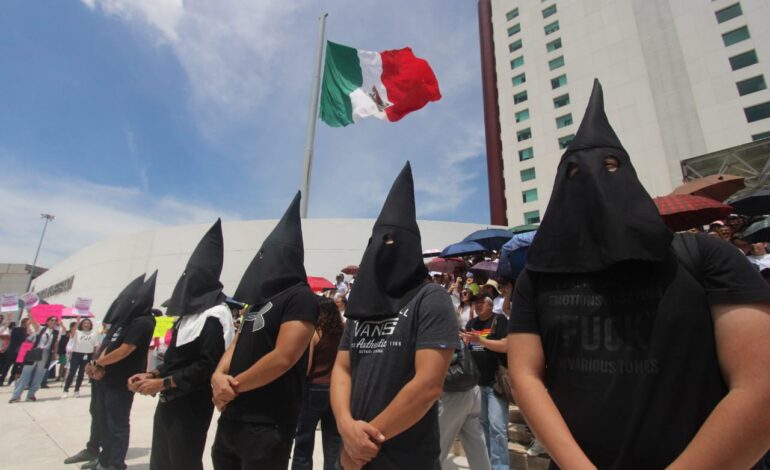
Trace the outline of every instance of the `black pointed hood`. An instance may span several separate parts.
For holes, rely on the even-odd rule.
[[[128,315],[127,323],[139,317],[148,316],[153,316],[151,311],[154,303],[154,297],[156,285],[157,273],[157,269],[135,292],[133,296],[130,297],[130,305]]]
[[[270,299],[289,288],[302,283],[307,283],[307,277],[304,267],[304,248],[302,234],[300,212],[300,203],[301,193],[298,191],[290,205],[276,226],[264,241],[261,247],[247,268],[233,296],[236,300],[250,305],[259,307]]]
[[[665,225],[649,195],[640,183],[630,159],[611,126],[604,111],[603,93],[599,81],[595,79],[591,98],[577,133],[560,160],[552,193],[545,215],[529,250],[527,269],[539,272],[593,272],[602,270],[617,262],[629,260],[661,262],[668,251],[672,235]],[[617,162],[617,168],[610,172],[612,159]]]
[[[112,303],[103,317],[102,322],[112,325],[125,314],[130,303],[130,299],[137,289],[143,285],[145,277],[145,274],[143,273],[128,284],[118,295]]]
[[[413,181],[410,163],[408,161],[393,184],[378,218],[374,225],[373,230],[359,267],[354,288],[351,293],[345,313],[346,317],[356,319],[381,318],[394,316],[408,303],[426,282],[428,273],[423,261],[420,232],[417,224]]]
[[[221,218],[217,220],[202,238],[189,259],[186,266],[175,287],[167,307],[166,316],[180,316],[197,314],[223,302],[225,297],[222,291],[223,286],[219,280],[223,264],[224,248],[221,222]]]

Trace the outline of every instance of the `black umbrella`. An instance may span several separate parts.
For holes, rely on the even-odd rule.
[[[510,240],[513,234],[508,229],[484,229],[473,232],[464,239],[463,242],[468,242],[472,241],[481,244],[489,250],[500,250],[503,244]]]
[[[743,232],[742,239],[751,243],[770,242],[770,218],[769,218],[756,222],[750,226]]]
[[[731,205],[737,214],[752,216],[770,214],[770,189],[758,189],[727,199],[724,203]]]
[[[476,241],[463,241],[448,246],[441,251],[440,257],[445,258],[457,256],[463,256],[491,251]]]

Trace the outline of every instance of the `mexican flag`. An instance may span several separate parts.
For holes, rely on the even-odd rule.
[[[390,121],[398,121],[406,115],[423,107],[429,102],[439,100],[441,96],[437,80],[428,62],[415,56],[410,48],[377,52],[359,50],[343,45],[327,41],[321,98],[320,120],[333,127],[346,126],[367,117],[371,116]]]

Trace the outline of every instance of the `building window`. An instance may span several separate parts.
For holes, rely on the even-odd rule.
[[[520,32],[521,28],[519,23],[516,24],[508,28],[507,33],[508,31],[508,36],[510,37]]]
[[[549,70],[554,70],[564,66],[565,62],[564,61],[564,56],[560,56],[554,59],[553,59],[548,62],[549,68]]]
[[[518,75],[513,77],[512,80],[513,86],[516,86],[522,84],[526,82],[526,78],[524,73]]]
[[[562,128],[571,125],[573,122],[571,114],[572,113],[562,116],[556,118],[556,124],[557,128]]]
[[[532,148],[531,147],[518,151],[519,156],[519,160],[522,161],[528,160],[533,158],[534,157],[534,153]]]
[[[738,70],[749,66],[757,63],[758,59],[755,50],[751,50],[746,52],[729,58],[729,60],[732,70]]]
[[[720,24],[738,16],[742,15],[741,7],[739,3],[734,4],[716,12],[715,13],[717,21]]]
[[[544,27],[545,35],[549,35],[560,30],[558,20],[551,23],[549,24]]]
[[[524,182],[532,180],[536,178],[536,172],[534,167],[532,168],[528,168],[520,171],[520,173],[521,181]]]
[[[740,96],[742,96],[766,89],[767,87],[763,75],[760,75],[755,77],[744,80],[737,83],[738,92]]]
[[[540,215],[539,210],[534,210],[536,211],[532,211],[526,212],[524,214],[524,223],[529,225],[530,224],[539,224],[540,222]]]
[[[562,43],[561,38],[559,38],[546,44],[547,52],[551,52],[559,49],[562,47]]]
[[[725,46],[729,46],[748,39],[750,38],[749,29],[745,26],[739,28],[729,32],[722,34],[723,40]]]
[[[514,95],[514,104],[518,104],[527,101],[528,97],[527,95],[527,91],[526,90],[521,92]]]
[[[553,99],[554,107],[556,109],[560,108],[569,104],[570,104],[570,99],[569,94],[564,94]]]
[[[766,132],[765,132],[758,134],[752,135],[752,139],[753,141],[757,141],[766,139],[770,139],[770,131]]]
[[[567,84],[567,78],[566,74],[565,74],[552,79],[551,78],[551,83],[552,89],[556,89],[563,86]]]
[[[520,142],[530,139],[532,135],[531,133],[531,129],[529,128],[528,128],[518,131],[517,132],[517,141]]]
[[[514,52],[522,48],[522,41],[523,40],[519,39],[508,45],[510,46],[509,47],[509,52]]]
[[[514,69],[524,65],[524,58],[525,57],[521,56],[511,60],[510,65],[511,65],[511,69]]]
[[[555,4],[552,5],[542,10],[542,15],[544,19],[549,17],[557,13],[557,8]]]
[[[515,113],[515,121],[518,123],[528,120],[529,120],[530,116],[528,108],[519,112]]]
[[[519,12],[518,8],[516,8],[506,13],[506,20],[509,21],[519,16]]]
[[[574,138],[574,134],[570,134],[570,135],[565,136],[558,139],[559,148],[563,150],[567,148]]]
[[[528,190],[522,191],[522,198],[524,203],[534,202],[538,200],[537,190],[535,187],[534,189],[530,189]]]
[[[770,117],[770,102],[766,102],[760,104],[749,107],[744,109],[745,114],[748,122],[753,122],[764,119]]]

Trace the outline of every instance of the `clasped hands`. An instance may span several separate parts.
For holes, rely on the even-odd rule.
[[[132,376],[128,379],[127,387],[130,391],[144,395],[149,395],[154,396],[158,393],[163,390],[163,378],[155,378],[154,374],[146,373],[140,373]]]
[[[216,372],[212,375],[211,382],[213,396],[212,401],[216,407],[220,412],[224,411],[228,404],[237,397],[239,393],[238,389],[239,383],[234,377],[220,372]]]
[[[376,428],[369,423],[361,420],[356,421],[351,419],[340,427],[340,433],[342,438],[343,444],[342,452],[340,454],[340,462],[344,470],[359,470],[378,455],[381,447],[385,440],[385,436]]]

